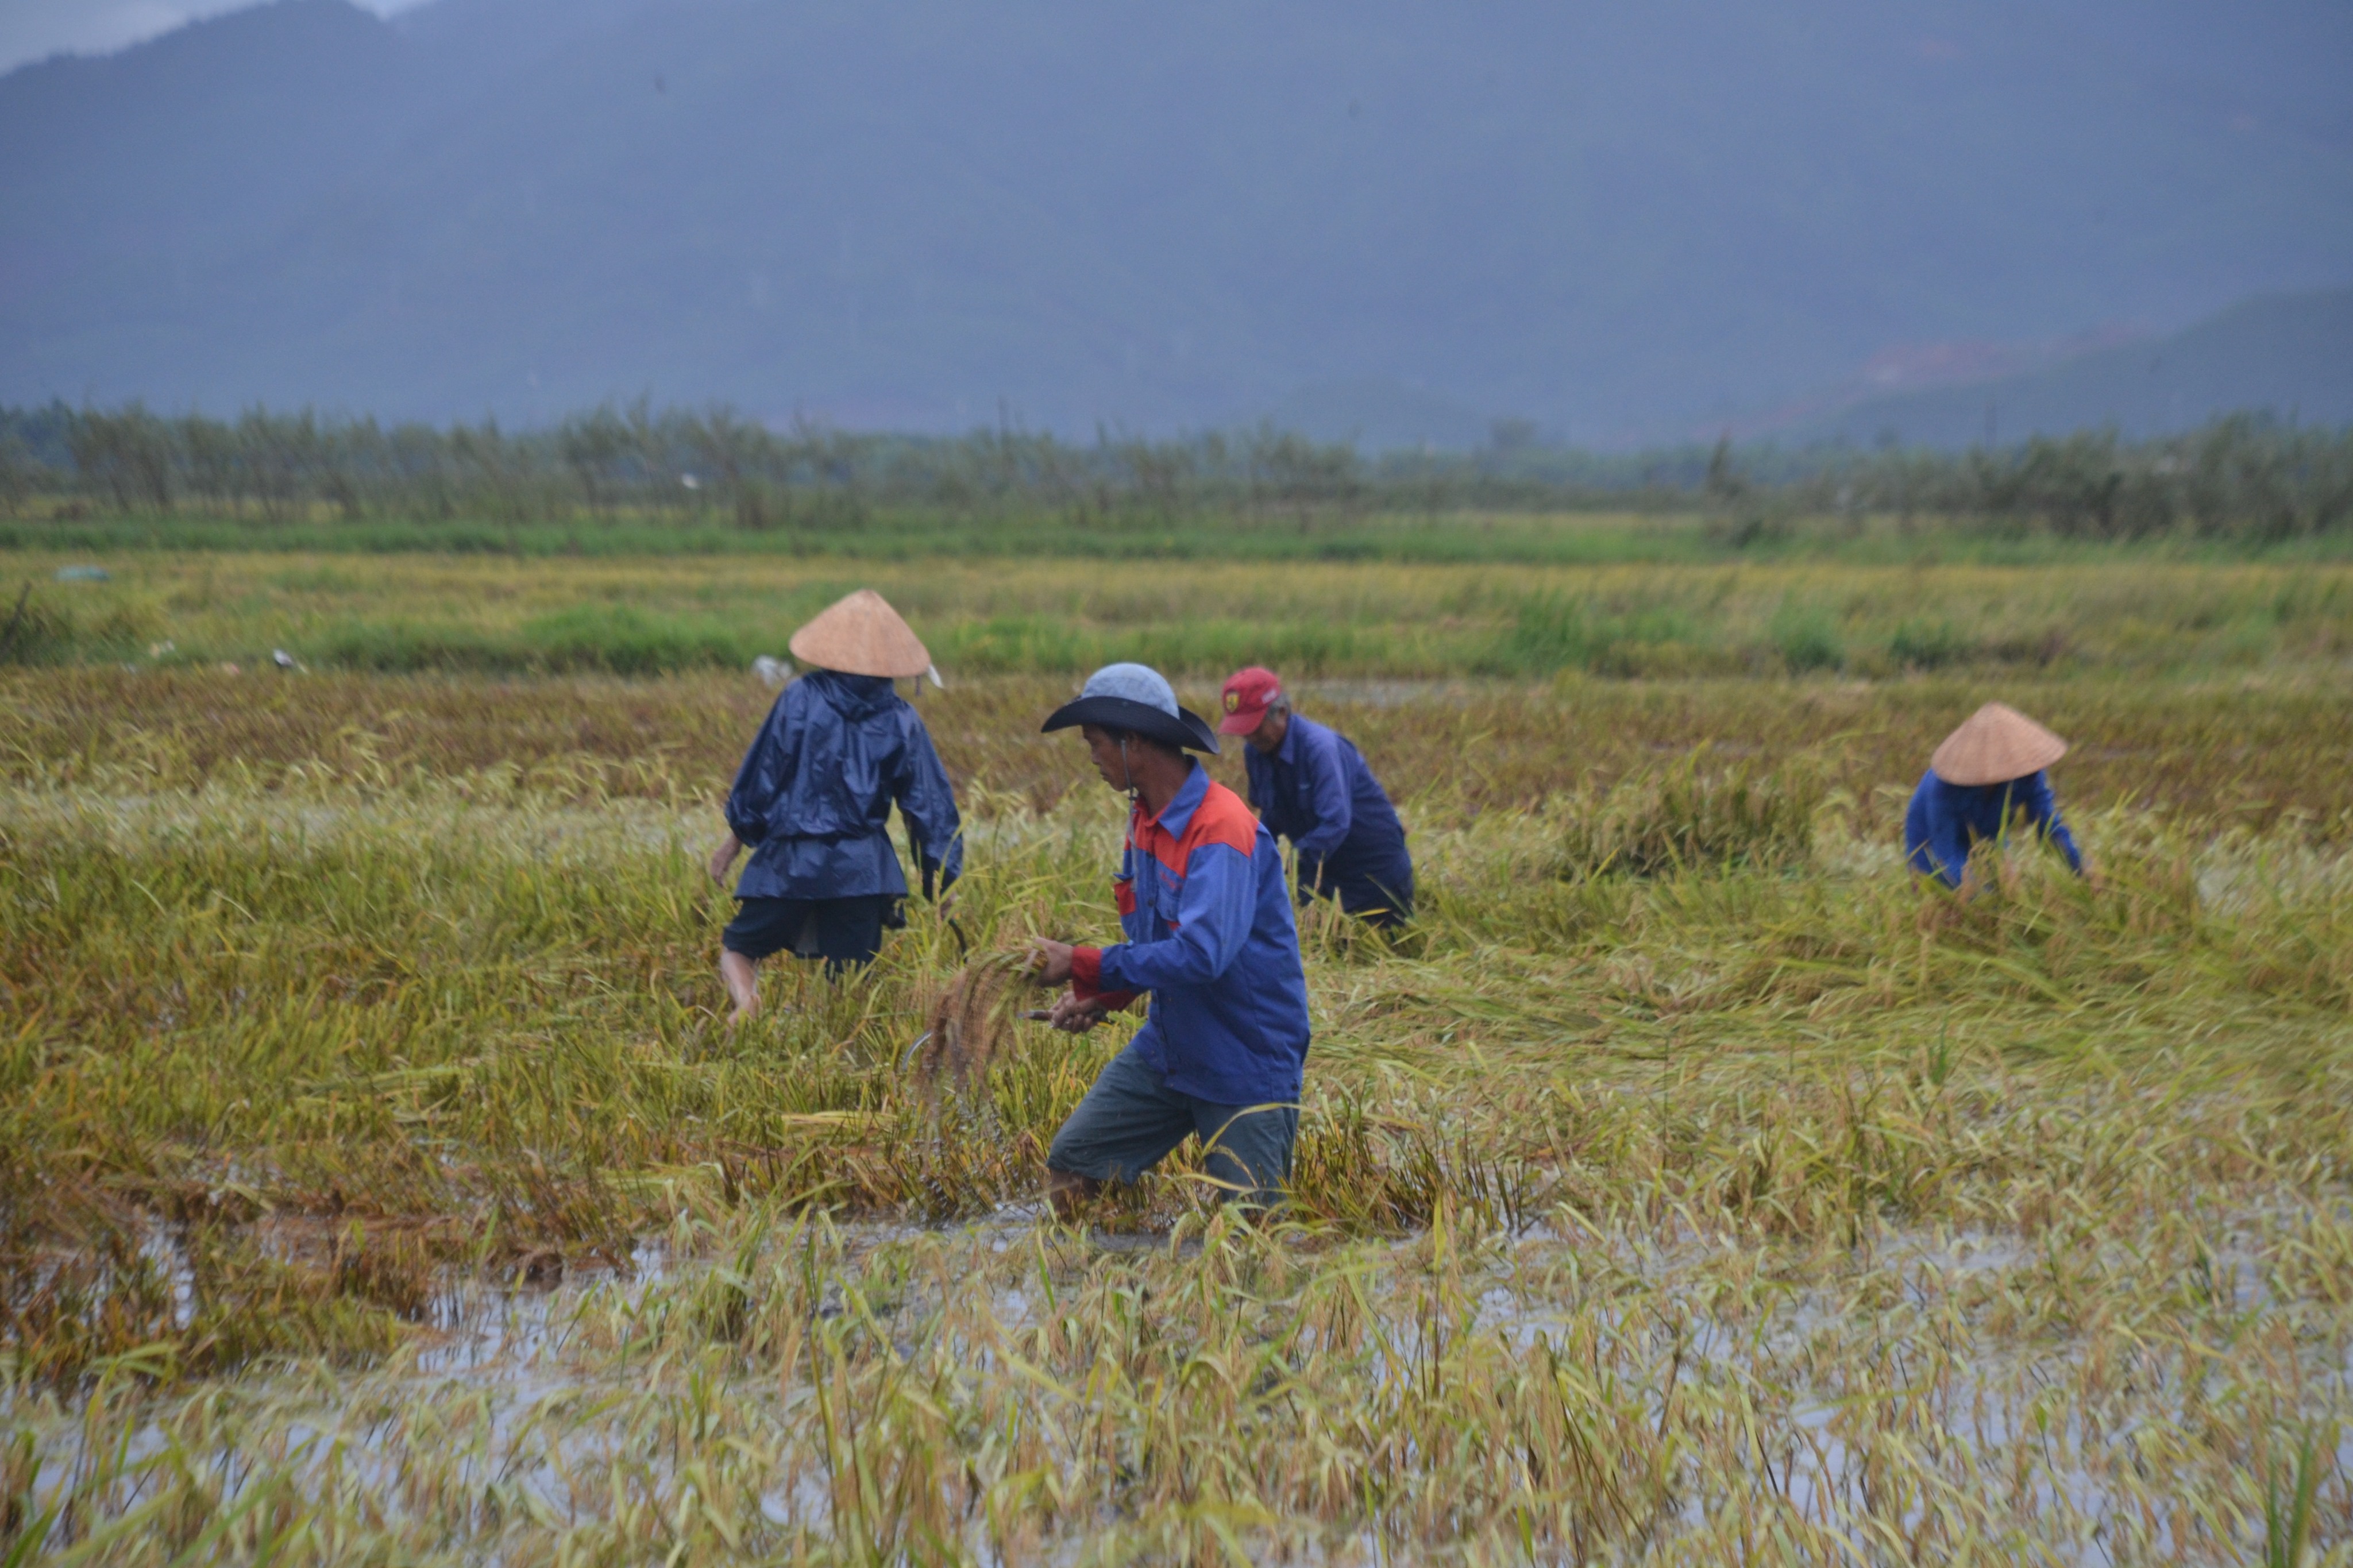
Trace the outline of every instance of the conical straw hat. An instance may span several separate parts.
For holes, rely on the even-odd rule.
[[[841,673],[897,678],[923,677],[932,667],[932,657],[904,621],[880,595],[870,589],[860,589],[838,601],[796,631],[787,647],[794,657],[807,664]]]
[[[1931,770],[1947,783],[1961,785],[1983,785],[2010,782],[2041,771],[2059,760],[2069,750],[2067,742],[2017,710],[1999,701],[1988,702],[1950,734],[1931,755]]]

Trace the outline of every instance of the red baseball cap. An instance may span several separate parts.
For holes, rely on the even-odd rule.
[[[1244,736],[1256,729],[1263,719],[1270,706],[1283,696],[1280,679],[1271,671],[1260,667],[1248,667],[1236,672],[1225,682],[1222,691],[1223,716],[1219,726],[1220,733]]]

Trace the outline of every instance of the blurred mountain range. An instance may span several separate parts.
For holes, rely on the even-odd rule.
[[[2195,423],[2221,395],[2324,417],[2306,336],[2278,313],[2310,309],[2341,323],[2353,250],[2353,12],[2339,4],[1992,0],[1422,4],[1398,0],[1202,0],[1177,7],[1048,0],[436,0],[388,21],[337,0],[278,0],[98,58],[55,58],[0,76],[0,401],[122,399],[222,412],[255,400],[409,416],[541,419],[610,398],[729,402],[757,417],[939,430],[1008,420],[1081,434],[1099,424],[1153,431],[1270,418],[1377,445],[1478,442],[1496,421],[1594,446],[1743,426],[1838,433],[1983,431],[1988,380],[2006,434],[2038,420]],[[2205,331],[2247,333],[2211,365],[2166,334],[2262,294]],[[1953,384],[1890,392],[1869,370],[1957,364]],[[2031,350],[2105,330],[2088,358]],[[2173,370],[2133,370],[2162,338]]]
[[[1852,444],[1904,444],[1950,447],[2113,426],[2129,437],[2183,430],[2225,410],[2264,410],[2288,420],[2331,426],[2353,425],[2353,289],[2253,300],[2176,334],[2091,346],[2049,356],[2052,363],[1996,374],[1951,375],[1943,384],[1831,402],[1829,407],[1762,423],[1761,428],[1786,441],[1838,440]]]

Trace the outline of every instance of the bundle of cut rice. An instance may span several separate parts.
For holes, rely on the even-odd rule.
[[[959,1090],[967,1091],[985,1080],[988,1067],[1012,1044],[1015,1024],[1023,1012],[1021,1002],[1038,959],[1033,952],[991,953],[970,961],[958,971],[933,1010],[927,1033],[917,1041],[913,1055],[914,1070],[927,1084],[935,1086],[944,1076],[953,1078]]]

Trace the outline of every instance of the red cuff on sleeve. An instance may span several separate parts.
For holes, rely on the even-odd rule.
[[[1133,990],[1104,991],[1102,987],[1101,970],[1103,954],[1100,949],[1092,947],[1077,947],[1073,949],[1071,984],[1073,994],[1082,1001],[1100,1001],[1110,1011],[1115,1012],[1126,1008],[1139,994]]]

